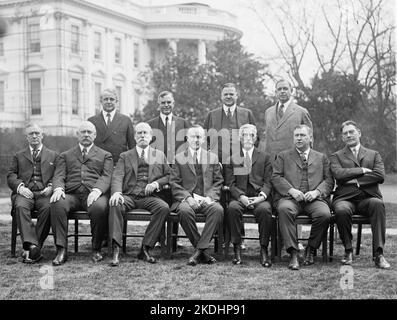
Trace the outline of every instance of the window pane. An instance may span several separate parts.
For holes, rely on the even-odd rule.
[[[121,39],[119,38],[115,38],[115,49],[114,47],[115,53],[115,63],[121,63]]]
[[[139,67],[139,59],[140,61],[139,52],[139,45],[138,43],[134,43],[133,47],[134,63],[134,67],[137,68]]]
[[[102,89],[102,84],[97,82],[95,84],[95,113],[98,114],[100,112],[101,108],[100,97]]]
[[[30,79],[30,98],[31,114],[34,115],[40,115],[41,113],[41,79],[39,78],[32,78],[34,79]]]
[[[101,33],[97,32],[95,32],[94,35],[94,58],[97,59],[101,59],[102,55],[102,37]]]
[[[5,97],[4,99],[5,91],[5,83],[4,81],[0,81],[0,112],[3,111],[4,111],[5,107],[4,103]]]
[[[78,54],[80,49],[79,46],[79,27],[74,25],[72,25],[71,28],[71,49],[72,53],[74,53]]]
[[[72,79],[72,114],[78,114],[79,104],[79,80],[77,79]]]
[[[30,52],[40,52],[40,33],[39,24],[33,24],[29,25],[29,31],[28,35],[29,41],[29,46]]]

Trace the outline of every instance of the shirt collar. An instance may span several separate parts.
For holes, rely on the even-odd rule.
[[[287,102],[283,103],[284,107],[284,113],[285,113],[287,109],[291,102],[291,100],[290,98]],[[278,105],[279,106],[282,104],[279,100]]]
[[[243,149],[244,157],[245,157],[247,153],[248,153],[248,154],[250,157],[251,160],[252,158],[254,147],[250,148],[252,149],[247,150]]]
[[[139,158],[142,152],[143,149],[144,151],[144,155],[145,159],[148,159],[148,154],[149,146],[148,146],[145,148],[144,149],[138,146],[136,146],[137,154],[138,152],[138,156]]]
[[[110,113],[110,121],[113,121],[114,116],[116,112],[116,109],[112,110],[114,111],[109,112],[102,110],[102,114],[106,124],[107,121],[107,114]]]
[[[351,148],[350,149],[353,154],[354,152],[352,151],[357,150],[357,155],[360,149],[361,145],[359,142],[357,145]]]
[[[309,153],[311,149],[310,146],[306,151],[302,152],[300,150],[296,149],[299,154],[304,154],[307,161]]]
[[[201,159],[201,148],[200,148],[197,150],[191,149],[193,148],[189,147],[190,153],[193,159],[193,157],[195,152],[197,152],[197,158],[200,159]]]
[[[171,113],[168,115],[164,115],[164,114],[160,112],[160,117],[164,125],[165,125],[166,121],[167,120],[165,120],[167,116],[168,118],[168,124],[171,124],[172,122],[172,118],[173,114]]]
[[[88,154],[94,144],[89,145],[91,146],[85,147],[84,146],[79,143],[80,151],[82,152],[84,148],[86,148],[87,152],[87,154]]]
[[[41,152],[43,145],[44,144],[40,144],[37,149],[38,150],[38,154]],[[31,154],[33,154],[33,150],[32,146],[29,145],[30,150]]]
[[[236,109],[236,104],[230,107],[226,107],[228,106],[223,105],[223,110],[226,115],[227,115],[228,110],[230,109],[231,115],[232,116],[234,116],[234,113]]]

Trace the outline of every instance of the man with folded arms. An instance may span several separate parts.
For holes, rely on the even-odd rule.
[[[157,263],[156,259],[151,255],[149,250],[153,248],[163,229],[164,229],[165,221],[170,211],[167,203],[159,197],[157,192],[161,190],[164,185],[169,183],[169,166],[166,158],[163,152],[150,147],[149,144],[152,139],[152,130],[149,124],[142,122],[135,125],[135,136],[136,144],[135,148],[121,154],[118,162],[115,168],[112,179],[109,218],[109,235],[113,243],[113,258],[110,266],[118,266],[120,262],[119,256],[122,239],[122,233],[124,220],[123,216],[124,212],[134,209],[144,209],[151,212],[151,219],[149,224],[146,228],[138,258],[149,263]]]
[[[7,177],[8,186],[13,190],[11,197],[18,228],[20,232],[24,249],[23,258],[23,263],[34,263],[39,261],[42,257],[41,252],[41,248],[48,235],[50,228],[50,204],[49,202],[52,191],[52,179],[55,167],[55,163],[58,153],[47,148],[42,144],[43,134],[42,128],[35,124],[29,124],[25,130],[26,138],[28,142],[29,146],[14,155]],[[35,208],[38,212],[37,222],[35,227],[31,219],[31,210]]]
[[[188,259],[188,264],[194,266],[203,261],[209,264],[216,263],[216,259],[208,254],[207,250],[210,242],[216,230],[223,219],[223,209],[219,202],[222,183],[223,179],[217,155],[206,151],[201,147],[205,141],[205,130],[200,126],[194,126],[188,129],[187,137],[188,146],[186,150],[176,155],[174,164],[171,169],[170,182],[173,196],[175,201],[171,206],[171,210],[179,214],[180,219],[180,223],[191,243],[195,248],[195,253]],[[204,228],[201,234],[198,231],[195,219],[196,213],[201,213],[207,216]]]
[[[279,226],[286,250],[291,256],[289,268],[293,270],[299,270],[298,251],[299,250],[295,220],[296,216],[303,213],[311,217],[312,222],[308,245],[305,250],[305,255],[303,265],[312,265],[314,262],[314,252],[320,246],[322,238],[328,229],[331,215],[329,205],[329,197],[334,185],[334,181],[330,169],[329,161],[327,156],[310,148],[313,138],[313,133],[311,128],[306,125],[298,125],[293,132],[294,148],[280,152],[277,156],[273,168],[272,183],[275,190],[274,201],[274,205],[277,210],[279,219]]]
[[[54,192],[50,199],[51,205],[51,221],[52,229],[54,233],[57,255],[51,264],[58,266],[67,261],[67,243],[68,217],[69,213],[78,210],[86,210],[90,218],[92,238],[92,247],[93,251],[92,260],[97,263],[103,259],[101,252],[101,244],[106,235],[108,211],[108,196],[105,194],[109,191],[111,177],[113,169],[113,164],[112,155],[108,152],[94,145],[94,141],[96,134],[95,126],[90,121],[84,121],[79,127],[77,133],[78,141],[78,145],[62,153],[57,161],[53,184]]]
[[[364,147],[360,144],[361,132],[355,121],[348,120],[343,123],[341,127],[342,137],[345,147],[331,155],[330,159],[331,163],[331,170],[337,184],[333,199],[333,206],[336,222],[340,236],[345,249],[345,253],[341,264],[349,265],[353,263],[352,244],[352,214],[357,213],[362,215],[369,216],[371,222],[372,238],[372,242],[375,266],[382,269],[389,269],[390,265],[383,256],[383,250],[385,242],[386,220],[385,208],[379,188],[379,184],[383,183],[385,174],[383,160],[378,152]]]
[[[261,258],[261,265],[267,267],[271,267],[271,261],[268,255],[268,246],[271,232],[272,214],[272,209],[268,197],[271,192],[271,186],[270,182],[272,173],[272,168],[269,156],[254,146],[257,136],[257,130],[255,126],[251,124],[245,124],[240,128],[239,133],[242,148],[240,152],[233,155],[230,160],[230,164],[225,165],[225,177],[226,185],[229,187],[232,198],[228,208],[228,212],[226,216],[227,223],[230,230],[231,241],[234,246],[234,253],[233,264],[241,265],[241,232],[243,221],[242,216],[245,211],[249,210],[254,214],[259,227],[259,237],[261,248],[260,252]]]

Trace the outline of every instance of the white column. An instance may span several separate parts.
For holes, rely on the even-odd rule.
[[[106,28],[103,40],[104,40],[103,47],[102,46],[104,56],[106,77],[105,86],[107,88],[113,87],[113,76],[114,54],[114,49],[113,32],[110,28]]]
[[[198,60],[199,64],[205,64],[206,62],[206,44],[205,40],[198,40]]]

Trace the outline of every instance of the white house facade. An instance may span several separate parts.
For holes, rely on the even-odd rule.
[[[0,128],[5,129],[23,128],[27,122],[35,122],[42,126],[47,134],[56,135],[67,135],[74,132],[78,123],[96,113],[100,109],[99,94],[106,87],[116,87],[120,97],[120,111],[131,116],[137,108],[141,108],[144,101],[139,73],[145,70],[151,60],[160,61],[164,58],[167,49],[171,48],[176,52],[182,51],[190,53],[198,58],[199,63],[205,63],[207,53],[213,43],[223,38],[226,31],[241,35],[241,31],[236,28],[236,17],[226,11],[214,9],[206,5],[195,3],[165,6],[143,6],[132,0],[39,0],[33,1],[13,0],[0,0],[0,15],[6,18],[8,25],[7,33],[0,40]]]

